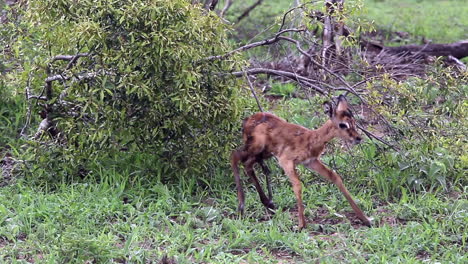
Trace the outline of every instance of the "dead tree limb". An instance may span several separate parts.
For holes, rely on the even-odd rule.
[[[446,63],[450,65],[454,65],[454,67],[458,69],[461,72],[466,72],[468,70],[466,65],[463,62],[456,58],[450,55],[448,57],[447,55]]]
[[[452,56],[458,59],[468,57],[468,40],[459,41],[459,42],[444,44],[437,44],[415,45],[407,45],[396,47],[384,47],[382,51],[387,53],[392,54],[407,56],[412,56],[417,55],[424,56],[422,55],[437,56]]]

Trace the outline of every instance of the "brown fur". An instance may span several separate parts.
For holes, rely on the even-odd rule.
[[[243,136],[244,146],[232,152],[231,163],[236,183],[239,203],[238,209],[242,214],[244,210],[244,193],[238,167],[239,160],[244,164],[245,173],[252,179],[262,202],[268,208],[274,210],[275,206],[272,201],[272,196],[269,178],[269,171],[263,161],[273,156],[277,157],[279,163],[289,178],[297,200],[299,223],[300,230],[305,226],[304,209],[302,202],[302,186],[295,168],[299,163],[313,170],[334,183],[344,195],[359,218],[367,225],[371,225],[370,221],[358,207],[343,184],[340,176],[323,165],[319,159],[327,142],[336,137],[356,143],[360,142],[361,138],[356,130],[355,123],[345,98],[340,95],[336,109],[332,109],[331,104],[327,104],[330,118],[323,126],[314,131],[298,125],[289,123],[282,119],[270,113],[256,113],[243,121]],[[255,163],[259,163],[267,177],[268,197],[264,193],[256,176],[253,167]]]

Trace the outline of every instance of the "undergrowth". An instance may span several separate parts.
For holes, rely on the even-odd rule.
[[[60,184],[52,191],[22,182],[0,189],[1,204],[0,209],[0,259],[5,262],[66,263],[94,262],[99,263],[149,263],[157,261],[166,255],[181,263],[309,263],[317,261],[327,263],[358,262],[370,262],[413,263],[426,260],[460,263],[466,261],[467,235],[463,228],[467,218],[466,189],[461,191],[456,198],[426,192],[414,193],[409,191],[397,201],[381,205],[372,200],[371,190],[360,187],[347,177],[346,181],[353,194],[374,219],[376,224],[374,228],[354,227],[342,214],[350,210],[339,192],[332,186],[316,179],[308,174],[304,175],[306,214],[307,219],[314,219],[320,209],[329,213],[320,217],[331,222],[317,223],[311,222],[306,230],[298,233],[293,227],[296,221],[291,209],[295,207],[294,197],[287,181],[275,178],[275,200],[280,208],[269,220],[257,199],[255,191],[249,188],[247,192],[247,215],[241,219],[235,212],[236,199],[233,184],[225,184],[230,175],[221,171],[208,186],[201,187],[188,181],[175,184],[162,184],[155,180],[146,180],[131,172],[120,173],[116,171],[103,168],[85,182]]]

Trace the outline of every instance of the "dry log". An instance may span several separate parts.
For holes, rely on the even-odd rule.
[[[458,59],[468,57],[468,40],[464,40],[459,42],[444,44],[436,44],[414,45],[407,45],[396,47],[383,47],[383,52],[391,54],[400,55],[419,56],[417,55],[423,56],[427,55],[432,56],[452,56]]]

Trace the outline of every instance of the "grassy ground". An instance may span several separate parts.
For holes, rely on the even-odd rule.
[[[362,3],[362,8],[359,12],[355,12],[353,16],[358,16],[372,23],[376,29],[388,35],[387,43],[399,45],[403,42],[420,43],[423,39],[437,43],[445,43],[468,39],[468,15],[468,0],[446,0],[442,1],[432,0],[412,0],[406,1],[396,0],[361,0],[359,1],[347,1],[347,6],[359,6],[355,3]],[[249,16],[236,25],[240,32],[239,39],[246,41],[252,38],[261,39],[272,36],[269,34],[264,35],[265,24],[274,27],[275,23],[279,23],[281,17],[285,11],[293,7],[293,1],[280,1],[274,2],[268,1],[264,1],[261,5],[254,9]],[[245,10],[256,1],[252,0],[234,2],[227,16],[228,20],[235,22],[238,14]],[[408,36],[403,39],[392,38],[392,32],[401,32],[408,33]],[[318,9],[322,5],[317,5]]]
[[[380,201],[372,191],[353,184],[356,180],[344,177],[352,192],[366,212],[375,219],[375,227],[369,228],[361,226],[350,211],[348,204],[334,186],[325,183],[309,173],[303,177],[305,189],[304,200],[309,225],[303,232],[297,232],[294,227],[296,223],[294,195],[285,177],[275,177],[275,201],[279,207],[278,213],[269,218],[258,201],[256,192],[250,187],[247,193],[247,217],[239,218],[235,212],[236,199],[230,173],[221,171],[211,182],[207,188],[196,187],[194,182],[182,182],[172,185],[164,185],[157,182],[144,182],[136,174],[120,174],[113,171],[98,172],[99,181],[89,180],[85,183],[63,184],[53,191],[29,185],[25,182],[0,189],[0,260],[10,263],[153,263],[162,258],[163,254],[173,257],[176,263],[361,263],[418,263],[424,261],[448,263],[467,263],[468,237],[466,230],[468,203],[465,189],[446,195],[438,195],[430,193],[408,194],[401,199],[390,203]]]
[[[376,28],[388,33],[397,31],[409,33],[410,38],[405,40],[398,40],[409,42],[421,42],[422,38],[437,43],[445,43],[468,39],[468,16],[464,15],[468,13],[468,1],[464,0],[448,0],[444,1],[426,0],[394,1],[386,0],[364,0],[365,11],[365,17],[374,22]]]

